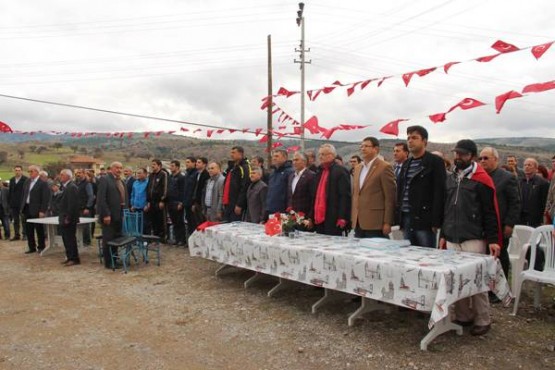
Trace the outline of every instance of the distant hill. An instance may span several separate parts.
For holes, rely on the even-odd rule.
[[[93,156],[108,164],[113,161],[118,160],[131,167],[148,166],[153,158],[164,160],[178,159],[182,161],[188,156],[203,157],[225,164],[228,160],[230,148],[234,145],[240,145],[244,147],[248,158],[258,155],[268,160],[268,155],[265,151],[265,145],[252,140],[230,140],[202,139],[164,134],[158,137],[145,138],[140,134],[130,138],[116,138],[96,137],[76,138],[44,134],[27,135],[17,134],[0,134],[0,159],[5,158],[0,164],[0,177],[5,178],[11,174],[13,166],[17,164],[25,165],[36,164],[43,166],[48,164],[65,165],[73,155],[86,155]],[[503,164],[508,154],[516,155],[521,166],[525,157],[533,157],[549,168],[551,167],[551,158],[555,153],[555,139],[549,138],[488,138],[476,140],[479,147],[492,146],[498,149]],[[310,140],[306,142],[306,149],[316,149],[323,143],[333,144],[346,163],[351,156],[359,153],[359,142],[343,142],[320,140]],[[387,161],[391,161],[394,144],[404,139],[381,139],[381,153]],[[438,143],[430,142],[427,150],[443,152],[448,159],[452,159],[451,151],[455,143]],[[301,145],[298,140],[284,140],[280,141],[286,147]]]

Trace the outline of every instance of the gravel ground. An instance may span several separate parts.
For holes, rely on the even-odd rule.
[[[247,290],[242,283],[253,274],[243,270],[230,269],[219,278],[213,275],[219,264],[190,256],[185,249],[163,246],[161,266],[134,264],[128,274],[106,270],[98,262],[95,247],[81,250],[82,266],[62,267],[63,253],[60,248],[43,257],[23,254],[26,242],[8,242],[1,240],[0,248],[0,369],[315,369],[491,369],[555,369],[555,320],[554,289],[544,289],[542,311],[532,309],[531,290],[526,290],[518,317],[509,316],[510,309],[495,305],[492,311],[494,319],[492,331],[482,338],[471,337],[466,330],[462,337],[450,332],[436,339],[425,353],[419,350],[419,342],[427,332],[427,317],[417,312],[398,311],[395,307],[389,315],[381,312],[368,314],[353,327],[347,327],[347,315],[358,307],[349,300],[329,304],[314,315],[310,312],[311,306],[323,293],[317,288],[294,284],[270,298],[265,294],[277,281],[270,277],[263,278]]]

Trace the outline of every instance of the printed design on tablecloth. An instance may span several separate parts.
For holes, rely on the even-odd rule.
[[[449,306],[461,298],[485,291],[490,288],[510,300],[508,285],[499,264],[490,256],[399,245],[396,241],[382,240],[362,240],[355,242],[343,237],[335,237],[301,232],[299,238],[275,237],[265,236],[263,225],[240,223],[227,223],[211,227],[200,233],[195,231],[188,241],[191,255],[275,276],[358,295],[424,311],[431,311],[430,326],[447,315]]]

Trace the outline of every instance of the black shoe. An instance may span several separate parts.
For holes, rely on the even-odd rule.
[[[78,259],[76,260],[70,260],[64,265],[67,267],[71,266],[78,265],[80,264],[80,260]]]
[[[18,236],[14,236],[14,237],[9,240],[12,241],[16,241],[20,240],[20,237]]]
[[[35,253],[38,251],[35,249],[31,249],[26,251],[25,250],[25,254],[30,254]]]
[[[491,325],[480,326],[474,325],[476,326],[473,326],[470,332],[471,335],[476,336],[480,336],[484,335],[490,330],[491,326]]]
[[[462,321],[458,320],[453,320],[452,322],[457,325],[459,325],[463,327],[469,327],[473,325],[473,322]]]

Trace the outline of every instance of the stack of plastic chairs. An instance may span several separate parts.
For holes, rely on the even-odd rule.
[[[537,283],[534,299],[534,308],[540,308],[540,300],[541,288],[539,284],[555,284],[555,238],[553,237],[554,225],[544,225],[535,229],[531,236],[529,245],[535,246],[531,250],[530,262],[527,270],[522,271],[520,275],[515,293],[516,298],[512,315],[516,315],[523,283],[526,279]],[[537,248],[545,248],[545,265],[543,271],[534,270],[536,257],[536,252]]]
[[[514,294],[516,292],[519,282],[520,274],[526,267],[526,256],[530,243],[530,239],[535,228],[524,225],[514,225],[513,232],[508,247],[508,251],[511,267],[511,289]]]

